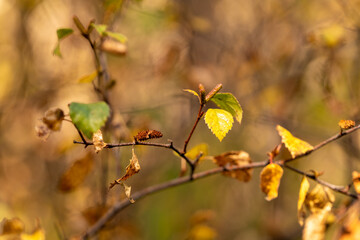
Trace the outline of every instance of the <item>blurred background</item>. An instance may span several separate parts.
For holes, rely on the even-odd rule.
[[[229,150],[243,150],[249,153],[253,161],[265,161],[268,153],[281,141],[274,126],[279,124],[291,131],[294,135],[314,145],[339,132],[338,121],[342,119],[359,120],[360,80],[360,0],[303,0],[236,1],[228,0],[189,1],[143,0],[124,1],[106,0],[0,0],[0,78],[0,219],[20,217],[29,233],[39,223],[46,233],[47,239],[62,239],[81,234],[112,204],[124,198],[123,190],[119,186],[107,192],[108,184],[123,175],[131,155],[131,148],[105,150],[96,155],[87,155],[92,149],[73,144],[73,140],[81,140],[71,123],[64,122],[61,131],[52,134],[46,142],[36,137],[35,128],[48,108],[61,107],[67,114],[70,101],[87,103],[100,101],[91,83],[79,83],[79,79],[95,71],[93,52],[88,43],[76,29],[72,19],[75,14],[85,26],[93,19],[99,24],[107,24],[112,31],[124,34],[128,39],[126,56],[106,55],[108,70],[115,83],[109,92],[114,114],[111,133],[106,138],[112,142],[128,142],[139,130],[156,129],[163,133],[163,138],[154,141],[164,143],[170,138],[177,147],[181,148],[195,121],[198,109],[197,98],[181,89],[197,89],[201,82],[209,92],[218,82],[223,84],[222,92],[232,92],[244,109],[242,125],[236,123],[222,142],[218,141],[202,120],[195,132],[188,149],[200,143],[208,143],[210,155],[217,155]],[[252,181],[245,183],[219,175],[213,176],[149,196],[124,210],[99,234],[99,239],[185,239],[197,232],[216,239],[301,239],[301,228],[297,222],[297,200],[301,176],[285,169],[277,199],[267,203],[259,187],[259,169],[255,169]],[[351,182],[351,172],[359,169],[359,133],[353,133],[290,165],[305,170],[325,171],[321,178],[334,184],[346,185]],[[180,160],[168,149],[134,147],[142,168],[140,173],[127,180],[133,192],[178,177],[180,170]],[[87,169],[86,178],[70,191],[64,191],[58,184],[65,171],[79,159],[92,158]],[[57,42],[56,32],[57,28],[73,28],[76,33],[60,41],[62,58],[53,56],[52,52]],[[335,221],[327,232],[327,239],[336,239],[338,227]],[[197,171],[217,167],[210,161],[204,160]],[[336,207],[350,200],[346,197],[335,193]]]

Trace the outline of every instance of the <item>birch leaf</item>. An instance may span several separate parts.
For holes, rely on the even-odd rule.
[[[125,194],[128,199],[131,203],[135,203],[135,201],[131,196],[131,186],[127,186],[126,184],[122,182],[123,183],[120,183],[123,187],[125,191]]]
[[[219,140],[220,142],[224,138],[230,129],[232,128],[233,120],[231,113],[222,109],[208,109],[205,115],[205,121],[209,128],[212,132]]]
[[[236,179],[240,181],[247,182],[251,180],[253,169],[249,168],[248,169],[230,170],[232,166],[242,166],[250,164],[252,162],[248,153],[244,151],[230,151],[214,157],[214,161],[218,166],[223,167],[227,167],[230,169],[229,171],[225,171],[224,170],[223,175],[231,177]]]
[[[231,114],[238,122],[240,124],[242,120],[243,111],[237,99],[230,93],[216,93],[210,100],[214,102],[218,107],[231,113]]]
[[[200,97],[197,92],[194,91],[190,89],[184,89],[182,90],[190,93],[197,97],[199,100],[200,103]]]
[[[295,137],[287,130],[279,125],[278,124],[276,128],[278,132],[282,139],[282,141],[291,154],[292,158],[294,158],[300,155],[302,155],[312,150],[313,150],[313,146],[306,142],[300,139]]]
[[[283,170],[278,164],[273,163],[269,164],[264,168],[263,168],[260,174],[260,185],[261,189],[266,195],[266,200],[269,201],[275,198],[277,198],[278,194],[278,190],[280,183],[281,178],[283,174]]]
[[[95,153],[97,153],[101,151],[106,145],[103,140],[103,136],[101,130],[99,129],[98,131],[93,134],[93,142],[95,149]]]
[[[297,203],[298,217],[298,221],[301,227],[302,225],[303,227],[305,215],[304,202],[308,191],[310,186],[306,176],[303,176],[303,178],[301,182],[299,193],[298,204]]]

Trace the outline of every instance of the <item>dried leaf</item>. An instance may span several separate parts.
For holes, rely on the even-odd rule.
[[[24,231],[24,223],[18,218],[14,218],[10,219],[4,218],[2,224],[2,235],[9,234],[18,234]]]
[[[352,173],[352,177],[353,183],[355,190],[358,193],[356,194],[360,194],[360,173],[356,171],[353,171]]]
[[[123,183],[119,183],[124,187],[125,193],[125,194],[128,199],[131,203],[135,203],[135,201],[131,196],[131,186],[127,186],[126,184],[122,182]]]
[[[300,155],[302,155],[312,150],[313,150],[313,146],[306,142],[300,139],[295,137],[287,130],[279,125],[278,124],[276,128],[278,132],[282,139],[282,141],[291,154],[292,158],[294,158]]]
[[[91,171],[93,167],[93,155],[89,153],[84,157],[75,161],[71,167],[66,171],[63,174],[60,179],[58,183],[58,188],[60,191],[65,193],[70,192],[74,190],[84,181],[86,177]]]
[[[314,214],[321,211],[330,203],[332,207],[332,205],[335,200],[333,193],[329,190],[330,189],[319,184],[317,184],[315,188],[310,192],[306,195],[305,202],[306,207],[308,208],[310,212]]]
[[[338,222],[342,222],[341,231],[340,240],[349,240],[360,239],[360,222],[359,218],[360,210],[360,202],[358,201],[350,205],[350,206],[343,215],[343,219],[339,219],[341,220]]]
[[[205,115],[205,121],[209,128],[212,132],[221,142],[224,137],[225,137],[228,132],[232,127],[233,122],[233,118],[232,114],[225,110],[221,109],[208,109]]]
[[[42,123],[40,124],[36,126],[35,125],[35,130],[36,134],[41,140],[46,141],[50,135],[51,134],[51,130],[44,124]]]
[[[260,176],[260,186],[262,191],[266,194],[266,198],[265,199],[269,201],[275,198],[277,198],[278,194],[278,190],[280,183],[281,178],[283,174],[283,170],[278,164],[272,163],[270,164],[269,164],[261,171]]]
[[[301,182],[299,193],[298,204],[297,203],[298,217],[298,221],[301,227],[302,225],[303,227],[305,216],[304,202],[308,191],[310,186],[306,176],[303,176],[303,178]]]
[[[163,136],[161,132],[156,130],[146,130],[138,132],[136,136],[134,136],[134,139],[137,141],[143,141],[156,138],[161,138]]]
[[[103,140],[103,136],[101,130],[99,129],[98,131],[93,134],[93,139],[92,139],[95,149],[95,153],[97,153],[101,151],[106,145]]]
[[[126,54],[127,52],[127,45],[118,41],[110,39],[105,39],[101,44],[99,48],[103,51],[107,52],[108,53],[121,56]]]
[[[355,125],[355,121],[351,120],[340,120],[338,124],[342,130],[346,130],[354,127]]]
[[[224,170],[223,175],[231,177],[237,179],[241,181],[247,182],[251,180],[253,169],[250,168],[246,169],[235,170],[231,170],[231,166],[242,166],[250,164],[252,162],[248,153],[244,151],[230,151],[214,157],[214,161],[218,166],[223,167],[228,167],[229,171],[225,171]]]
[[[110,188],[111,188],[117,184],[119,184],[140,171],[140,165],[137,157],[134,151],[134,149],[132,149],[132,157],[129,164],[126,168],[126,172],[124,176],[116,180],[112,183],[110,184]]]
[[[50,130],[55,131],[59,131],[61,128],[61,124],[64,119],[65,116],[63,111],[61,109],[57,108],[52,108],[54,109],[49,109],[45,114],[42,120],[43,122]]]

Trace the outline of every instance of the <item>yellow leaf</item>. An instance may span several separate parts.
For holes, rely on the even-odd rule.
[[[97,153],[101,151],[106,145],[103,140],[103,136],[101,130],[99,129],[98,131],[94,133],[92,138],[95,149],[95,153]]]
[[[111,188],[117,184],[120,184],[122,180],[123,181],[125,181],[127,179],[140,171],[140,165],[137,157],[134,151],[134,149],[132,149],[132,157],[129,164],[126,168],[126,172],[124,176],[116,180],[112,183],[110,184],[110,188]]]
[[[351,120],[340,120],[338,124],[342,130],[346,130],[354,127],[355,125],[355,121]]]
[[[345,31],[343,27],[337,24],[334,24],[324,29],[323,28],[320,34],[322,38],[323,42],[324,45],[331,48],[337,46],[344,41],[345,35]]]
[[[218,166],[223,167],[227,167],[231,170],[231,166],[242,166],[250,164],[252,162],[248,153],[244,151],[230,151],[214,157],[214,161]],[[247,182],[251,180],[253,169],[249,168],[248,169],[232,170],[227,171],[223,172],[223,175],[231,177],[237,179],[241,181]]]
[[[348,209],[347,209],[345,213],[341,214],[343,217],[337,220],[342,223],[341,230],[341,235],[339,239],[342,240],[349,240],[360,239],[360,222],[359,218],[360,210],[360,202],[358,201],[350,205]]]
[[[329,204],[330,204],[331,207],[332,205],[335,200],[335,198],[333,194],[330,189],[319,184],[317,184],[315,188],[310,192],[306,195],[305,202],[306,207],[308,208],[310,212],[314,214],[315,213],[319,212]]]
[[[191,230],[187,239],[192,240],[215,240],[217,236],[217,232],[212,228],[209,226],[205,224],[197,224],[199,225],[195,225]]]
[[[74,190],[84,181],[86,177],[91,171],[93,167],[93,158],[92,154],[88,153],[86,156],[80,159],[76,160],[70,168],[65,172],[63,174],[60,179],[58,183],[58,189],[63,192],[69,192]]]
[[[208,155],[208,145],[206,143],[202,143],[195,146],[188,151],[186,151],[188,152],[184,155],[190,159],[194,160],[198,157],[200,153],[202,153],[202,157],[200,159],[207,155]]]
[[[260,174],[260,186],[262,191],[266,194],[266,198],[265,199],[269,201],[275,198],[277,198],[278,194],[278,190],[280,183],[281,178],[283,174],[283,170],[278,164],[272,163],[268,165],[264,168],[263,168]]]
[[[313,146],[306,142],[300,139],[295,137],[287,130],[279,125],[278,124],[276,128],[278,132],[282,139],[282,141],[291,154],[292,158],[294,158],[300,155],[302,155],[309,151],[313,150]]]
[[[222,109],[208,109],[205,115],[205,121],[209,128],[221,142],[224,137],[225,137],[228,132],[232,127],[233,121],[233,117],[231,113]]]
[[[32,234],[28,234],[22,233],[21,236],[21,240],[45,240],[45,235],[44,230],[40,229],[37,230],[33,233]]]
[[[353,171],[352,173],[352,177],[353,183],[355,190],[358,193],[356,194],[360,194],[360,173],[356,171]]]
[[[78,80],[76,81],[79,83],[90,83],[96,78],[98,73],[96,72],[98,71],[95,71],[90,74],[82,77]]]
[[[298,221],[301,227],[302,225],[303,227],[305,215],[304,202],[308,191],[310,186],[306,176],[304,176],[301,183],[299,192],[298,205],[297,203],[298,217]]]
[[[197,92],[194,91],[190,89],[184,89],[182,90],[190,93],[197,97],[199,100],[200,103],[200,97]]]

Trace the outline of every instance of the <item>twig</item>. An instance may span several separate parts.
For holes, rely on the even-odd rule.
[[[313,174],[310,174],[302,171],[286,164],[283,164],[283,166],[295,172],[305,176],[317,182],[322,185],[327,187],[335,191],[340,193],[351,197],[355,199],[358,199],[358,196],[349,192],[348,190],[348,186],[340,186],[332,184],[317,178],[318,177]]]
[[[201,118],[204,114],[204,112],[202,110],[205,104],[203,102],[200,104],[199,111],[197,117],[197,118],[191,131],[189,135],[184,144],[183,153],[186,153],[187,149],[187,146],[193,134],[195,129]]]

